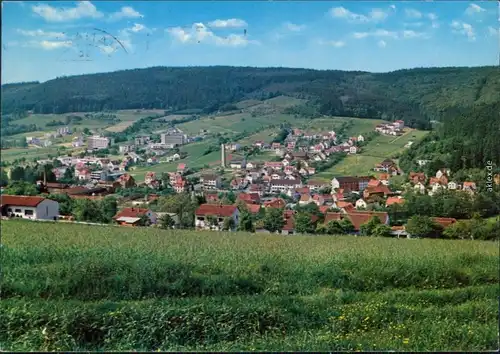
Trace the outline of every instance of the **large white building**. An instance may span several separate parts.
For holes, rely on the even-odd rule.
[[[181,134],[161,134],[161,143],[165,145],[171,146],[173,147],[185,144],[187,141],[186,136]]]
[[[105,137],[97,136],[87,137],[87,146],[89,150],[98,150],[108,148],[110,141],[110,139]]]
[[[34,196],[22,196],[2,195],[0,199],[1,216],[18,217],[35,220],[57,220],[59,213],[59,203],[50,199]]]

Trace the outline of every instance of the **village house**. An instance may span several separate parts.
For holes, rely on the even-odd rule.
[[[263,196],[265,188],[262,184],[251,184],[249,188],[249,190],[250,192],[259,194],[259,196]]]
[[[92,179],[91,178],[91,174],[90,170],[86,168],[81,168],[83,169],[75,169],[75,178],[76,178],[81,181],[88,180]]]
[[[307,185],[310,189],[312,191],[318,191],[323,188],[329,187],[329,184],[325,182],[312,180],[307,181]]]
[[[426,178],[425,174],[424,173],[410,172],[409,177],[410,181],[414,184],[420,183],[425,184]]]
[[[180,193],[187,192],[189,189],[189,185],[187,181],[181,176],[177,176],[174,183],[171,184],[172,188],[177,192],[175,193]]]
[[[450,170],[448,169],[439,169],[436,173],[435,177],[438,179],[440,179],[445,176],[445,177],[449,177],[450,175]]]
[[[245,169],[246,165],[246,163],[245,159],[235,159],[230,161],[230,167],[233,169]]]
[[[126,188],[131,188],[136,186],[136,184],[135,180],[130,174],[126,173],[122,175],[116,180],[120,183],[121,188],[125,189]]]
[[[386,207],[388,207],[395,204],[404,204],[405,201],[403,197],[399,196],[393,196],[395,197],[391,197],[387,198],[386,203]]]
[[[156,174],[155,172],[147,172],[145,175],[145,179],[144,181],[145,185],[146,185],[151,188],[159,188],[160,184],[160,181],[157,179]]]
[[[362,199],[358,199],[355,204],[355,208],[358,209],[366,209],[367,207],[367,203]]]
[[[386,186],[381,184],[375,187],[369,187],[365,188],[363,192],[363,196],[365,200],[370,200],[374,198],[375,197],[380,197],[378,198],[386,197],[392,194],[392,191]]]
[[[181,174],[181,175],[186,173],[188,169],[187,165],[184,163],[179,163],[177,167],[177,173]]]
[[[243,178],[235,178],[231,180],[230,185],[231,189],[236,190],[240,190],[246,188],[247,184],[248,186],[249,181]]]
[[[180,159],[181,158],[180,154],[176,153],[175,154],[170,156],[166,157],[166,162],[172,162]]]
[[[328,222],[333,220],[338,221],[345,219],[350,220],[354,227],[354,233],[359,233],[361,225],[368,223],[372,217],[376,217],[380,220],[382,224],[389,225],[389,216],[387,212],[383,212],[359,211],[353,210],[352,211],[345,213],[326,212],[325,217],[324,223],[327,224]]]
[[[225,205],[207,204],[203,204],[198,207],[195,213],[195,225],[197,229],[218,230],[222,229],[223,224],[225,218],[232,218],[235,226],[238,225],[239,212],[237,207],[234,205]],[[211,224],[212,221],[215,224]]]
[[[50,199],[34,196],[0,195],[0,207],[2,216],[13,217],[35,220],[57,220],[59,216],[59,203]]]
[[[457,190],[459,186],[455,181],[449,181],[447,186],[448,190]]]
[[[346,176],[344,177],[334,177],[331,182],[331,186],[333,190],[340,189],[348,189],[352,191],[360,191],[364,190],[367,186],[372,177],[368,176],[353,177],[351,176]]]
[[[302,187],[302,183],[300,180],[284,179],[275,179],[270,182],[270,191],[273,193],[286,193],[287,190]]]
[[[259,204],[259,206],[261,201],[260,199],[260,195],[257,193],[242,193],[244,192],[238,194],[238,200],[240,200],[248,204]]]
[[[385,159],[385,160],[375,166],[374,171],[381,172],[389,172],[389,169],[393,167],[397,167],[396,163],[390,159]]]
[[[281,198],[274,198],[270,200],[265,202],[264,201],[263,207],[266,208],[285,208],[286,204],[285,200],[284,200]]]
[[[125,208],[118,212],[113,218],[118,224],[125,226],[139,226],[140,221],[142,216],[147,216],[149,224],[156,224],[157,220],[156,214],[149,209],[143,208],[135,208]]]
[[[201,176],[200,181],[200,182],[205,190],[212,190],[219,189],[221,186],[221,177],[217,175],[213,174],[206,174]]]
[[[425,194],[426,189],[424,184],[423,183],[419,181],[420,182],[415,183],[414,187],[413,187],[415,192],[422,193],[420,194]]]
[[[119,146],[119,152],[123,154],[126,153],[130,152],[135,150],[135,145],[133,144],[124,144]]]
[[[464,182],[463,183],[462,190],[468,192],[472,194],[476,191],[477,188],[475,182],[472,182],[466,181]]]

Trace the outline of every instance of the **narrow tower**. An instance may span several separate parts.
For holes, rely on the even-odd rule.
[[[226,167],[225,144],[221,144],[221,165],[224,169]]]

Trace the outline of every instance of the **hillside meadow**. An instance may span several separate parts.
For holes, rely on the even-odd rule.
[[[180,231],[22,221],[2,221],[2,265],[3,281],[0,308],[0,346],[5,350],[27,351],[46,350],[94,350],[192,351],[210,350],[225,351],[262,350],[277,351],[318,350],[478,351],[496,349],[498,344],[498,243],[469,241],[387,239],[339,236],[290,236],[230,233]]]

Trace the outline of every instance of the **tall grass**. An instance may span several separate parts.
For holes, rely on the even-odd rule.
[[[10,350],[249,350],[486,350],[494,348],[497,339],[498,303],[498,243],[436,240],[379,239],[362,237],[324,236],[309,237],[205,232],[171,231],[16,221],[2,222],[2,267],[3,279],[0,309],[0,343]]]

